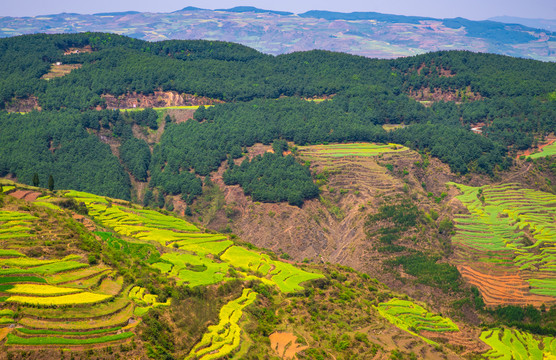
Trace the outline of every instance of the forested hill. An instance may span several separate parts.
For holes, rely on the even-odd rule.
[[[520,25],[521,21],[475,21],[462,18],[443,19],[417,16],[405,16],[372,12],[345,13],[313,10],[300,14],[260,9],[248,6],[241,6],[230,9],[209,10],[189,6],[170,13],[143,13],[134,11],[92,14],[54,14],[31,17],[0,17],[0,38],[42,32],[50,34],[88,31],[117,33],[139,39],[153,41],[176,39],[206,39],[237,42],[254,48],[265,53],[274,55],[319,49],[342,52],[376,58],[394,58],[441,50],[466,50],[486,52],[550,61],[556,61],[555,34],[530,24]]]
[[[508,167],[517,151],[529,148],[556,128],[556,64],[501,56],[460,51],[440,52],[394,60],[380,60],[324,51],[301,52],[273,57],[240,45],[215,41],[165,41],[152,43],[112,34],[83,33],[79,34],[19,36],[0,40],[0,107],[10,111],[0,112],[0,176],[12,175],[22,182],[31,183],[35,173],[43,185],[54,174],[56,188],[73,188],[126,199],[130,198],[130,180],[125,169],[137,180],[150,180],[150,186],[162,194],[180,194],[189,202],[201,192],[201,178],[216,170],[223,160],[241,157],[244,148],[259,142],[268,144],[280,138],[301,145],[324,142],[362,141],[397,142],[430,153],[448,164],[457,173],[477,172],[491,175]],[[145,141],[136,138],[131,126],[156,129],[158,124],[145,113],[144,117],[107,109],[107,96],[119,97],[131,94],[152,94],[156,91],[172,91],[225,102],[210,108],[201,107],[194,116],[196,120],[177,124],[168,117],[160,142],[150,151]],[[106,143],[107,134],[121,145],[119,154],[113,154]],[[382,124],[405,124],[401,130],[386,133]],[[68,66],[65,76],[48,78],[58,66]],[[19,115],[22,104],[29,104],[40,110]],[[292,196],[295,201],[316,195],[309,186],[306,193]],[[475,124],[483,125],[483,135],[474,134],[468,129]],[[308,102],[304,98],[327,98],[324,102]]]

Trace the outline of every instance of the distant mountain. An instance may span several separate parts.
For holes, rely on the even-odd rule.
[[[92,15],[99,16],[121,16],[138,14],[141,12],[135,11],[126,11],[124,12],[115,12],[97,13],[96,13]]]
[[[214,11],[223,11],[227,12],[244,13],[248,12],[259,13],[267,13],[279,15],[293,15],[293,13],[291,12],[277,11],[261,9],[255,7],[249,6],[238,6],[228,9],[217,9]]]
[[[184,11],[198,11],[207,10],[205,9],[191,6],[187,6],[189,7],[186,7],[180,10],[175,11],[174,13]]]
[[[556,32],[556,19],[535,19],[525,18],[506,16],[500,16],[496,17],[493,17],[488,20],[506,23],[510,23],[521,24],[532,28],[543,29],[553,32]]]
[[[316,10],[312,10],[298,15],[301,17],[308,18],[320,18],[328,20],[374,20],[395,23],[408,23],[417,24],[421,21],[426,20],[437,20],[433,18],[412,16],[385,14],[374,12],[358,12],[346,13]]]
[[[335,51],[377,58],[394,58],[441,50],[468,50],[476,52],[486,52],[547,61],[556,61],[556,34],[539,29],[539,23],[521,24],[513,20],[511,24],[493,21],[474,21],[462,18],[443,19],[364,12],[344,13],[314,10],[297,15],[290,12],[267,10],[249,6],[242,6],[229,9],[208,10],[195,7],[187,7],[171,13],[143,13],[132,11],[83,15],[66,13],[33,17],[0,17],[0,38],[35,33],[74,33],[87,31],[116,33],[144,40],[155,41],[174,39],[200,39],[229,41],[239,43],[273,55],[316,49]]]

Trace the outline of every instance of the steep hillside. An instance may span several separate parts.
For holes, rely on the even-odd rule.
[[[321,51],[269,56],[236,44],[205,41],[168,41],[151,43],[106,33],[24,36],[0,40],[0,177],[0,288],[1,358],[71,357],[84,358],[271,358],[345,359],[362,358],[412,358],[439,359],[517,357],[545,360],[554,354],[556,319],[554,255],[554,195],[556,191],[556,159],[553,155],[556,122],[555,64],[473,52],[439,52],[389,61]]]
[[[477,331],[433,313],[426,305],[413,302],[364,275],[347,268],[330,265],[297,265],[277,260],[275,255],[250,247],[238,246],[229,236],[202,231],[197,227],[178,218],[116,200],[73,191],[48,192],[42,189],[26,187],[2,180],[0,220],[2,235],[1,263],[2,321],[3,358],[56,358],[68,356],[75,358],[118,358],[125,355],[140,358],[170,356],[193,359],[218,358],[227,354],[248,358],[299,352],[299,357],[382,358],[391,354],[406,356],[411,352],[427,358],[462,358],[455,353],[482,351]],[[430,340],[454,330],[470,341],[456,351]],[[300,344],[297,349],[290,343],[290,337]],[[17,198],[37,198],[31,203]]]

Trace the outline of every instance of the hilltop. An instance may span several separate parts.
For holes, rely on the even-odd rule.
[[[112,32],[143,40],[154,41],[177,39],[204,39],[236,42],[256,49],[264,53],[275,55],[317,49],[336,51],[376,58],[396,58],[443,50],[464,50],[493,53],[550,61],[556,60],[554,48],[555,37],[551,30],[540,30],[536,22],[523,22],[503,18],[496,21],[474,21],[461,18],[443,19],[364,12],[344,13],[314,10],[299,14],[261,9],[248,6],[213,10],[188,7],[169,13],[141,13],[132,11],[116,13],[103,13],[90,15],[74,14],[56,14],[20,18],[0,17],[0,37],[5,37],[36,33]]]

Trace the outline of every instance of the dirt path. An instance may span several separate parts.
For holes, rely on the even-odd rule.
[[[548,141],[547,142],[541,145],[538,145],[536,149],[531,148],[517,154],[516,158],[518,158],[521,156],[528,156],[532,154],[538,150],[539,152],[542,151],[543,148],[552,144],[555,142],[556,142],[556,138],[549,137],[546,141]]]

